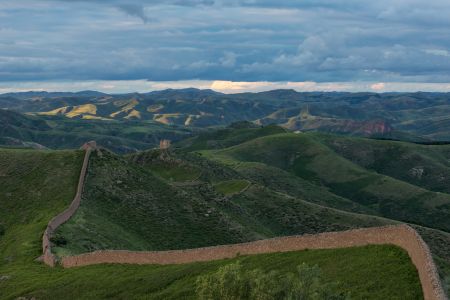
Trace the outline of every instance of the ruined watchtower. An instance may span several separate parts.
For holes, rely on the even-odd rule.
[[[171,145],[171,141],[170,140],[162,139],[164,140],[160,140],[160,143],[159,148],[163,150],[165,149],[169,149],[170,145]]]

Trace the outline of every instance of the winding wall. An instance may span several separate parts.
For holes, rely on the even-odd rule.
[[[441,284],[437,270],[428,247],[417,232],[407,225],[390,226],[360,229],[338,232],[334,232],[311,235],[282,237],[246,243],[182,250],[137,252],[120,250],[103,250],[74,256],[62,257],[61,264],[66,268],[106,263],[135,264],[179,264],[215,260],[235,257],[239,255],[246,255],[266,253],[294,251],[308,249],[323,249],[359,246],[374,244],[391,244],[401,247],[407,251],[418,271],[425,299],[447,300]]]
[[[50,239],[56,229],[71,218],[78,208],[80,204],[84,183],[90,155],[91,152],[96,146],[95,142],[90,142],[83,145],[82,148],[85,152],[83,163],[80,174],[76,194],[73,200],[70,205],[67,209],[50,220],[43,235],[42,242],[42,249],[43,253],[42,258],[43,262],[48,265],[53,267],[56,263],[56,259],[55,255],[51,252],[51,244]]]
[[[62,266],[66,268],[106,263],[135,264],[178,264],[216,260],[236,257],[238,255],[247,255],[267,253],[295,251],[309,249],[324,249],[360,246],[375,244],[393,244],[406,250],[418,271],[425,300],[443,300],[447,299],[441,284],[438,273],[429,248],[417,232],[407,224],[333,232],[309,235],[281,237],[239,244],[217,246],[183,250],[157,251],[148,251],[104,250],[73,256],[68,256],[61,259]],[[52,219],[48,224],[43,236],[43,261],[48,265],[54,267],[57,259],[51,251],[50,238],[57,227],[69,220],[76,211],[80,204],[88,164],[91,151],[95,148],[95,142],[91,142],[84,145],[85,154],[75,198],[66,210]]]

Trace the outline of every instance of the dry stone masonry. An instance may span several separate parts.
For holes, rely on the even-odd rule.
[[[48,265],[53,267],[56,263],[56,259],[55,255],[51,252],[51,243],[50,239],[57,228],[61,225],[69,220],[76,211],[80,205],[83,188],[90,155],[91,151],[96,148],[96,143],[93,141],[86,143],[80,148],[85,150],[85,154],[82,167],[80,174],[77,190],[76,194],[72,202],[69,207],[64,211],[56,216],[49,222],[43,235],[42,246],[43,253],[42,258],[43,262]]]
[[[447,299],[441,284],[437,270],[428,247],[418,233],[408,225],[398,225],[360,229],[337,232],[322,233],[313,235],[289,236],[238,244],[217,246],[183,250],[154,251],[103,250],[74,256],[69,256],[61,258],[61,265],[66,268],[108,263],[131,264],[178,264],[207,261],[231,258],[241,255],[250,255],[267,253],[296,251],[308,249],[329,249],[369,245],[392,244],[400,247],[406,250],[418,271],[425,300],[443,300]],[[57,260],[51,250],[50,238],[56,228],[68,220],[75,212],[80,204],[83,187],[90,154],[91,150],[96,148],[95,142],[90,142],[81,147],[86,151],[75,198],[68,209],[52,219],[49,223],[43,237],[43,261],[48,265],[54,267]]]

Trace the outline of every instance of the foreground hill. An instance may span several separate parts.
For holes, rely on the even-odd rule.
[[[343,230],[352,228],[376,226],[392,223],[387,220],[344,212],[313,204],[297,198],[268,189],[256,183],[245,181],[235,172],[211,164],[208,168],[210,173],[203,172],[204,167],[193,162],[181,161],[157,150],[133,155],[127,160],[105,150],[100,150],[92,154],[81,206],[72,219],[57,231],[58,239],[64,241],[58,251],[63,255],[86,252],[99,249],[160,250],[191,248],[241,242],[284,235]],[[192,178],[185,177],[190,174],[194,174]],[[164,170],[172,170],[170,175]]]
[[[228,128],[226,136],[220,132],[216,134],[200,135],[177,144],[184,151],[195,150],[203,156],[189,155],[190,159],[196,161],[213,161],[223,167],[233,170],[246,180],[250,180],[278,192],[336,209],[372,215],[381,215],[389,218],[440,229],[444,231],[419,226],[415,226],[431,246],[442,271],[442,275],[447,284],[447,289],[450,285],[450,248],[450,235],[448,231],[448,202],[449,196],[446,191],[445,179],[448,173],[448,145],[428,145],[317,134],[279,134],[272,130],[275,134],[264,134],[268,128],[239,129]],[[242,131],[249,137],[244,143],[240,138]],[[419,179],[417,176],[420,169],[424,169]]]
[[[450,195],[430,191],[362,168],[332,151],[324,145],[318,142],[310,134],[295,134],[290,133],[273,135],[251,140],[242,144],[221,150],[203,151],[204,155],[230,165],[239,164],[239,162],[258,162],[287,171],[310,182],[325,186],[333,193],[374,210],[376,214],[390,218],[444,230],[450,232],[450,225],[448,221],[450,217]]]
[[[93,156],[89,172],[92,176],[87,185],[81,207],[73,219],[61,227],[58,233],[59,247],[57,251],[59,255],[82,253],[98,249],[121,249],[144,250],[176,249],[229,243],[283,235],[321,232],[394,223],[398,220],[426,226],[414,225],[429,244],[439,265],[444,283],[450,280],[450,234],[436,229],[447,226],[445,205],[448,198],[448,194],[431,192],[415,185],[367,170],[338,155],[320,141],[320,135],[276,133],[283,129],[269,128],[250,128],[240,126],[222,131],[216,136],[208,134],[179,143],[175,152],[155,150],[134,154],[124,159],[103,149]],[[172,241],[174,227],[184,235]],[[302,161],[301,168],[292,167],[299,163],[296,159],[305,156],[310,159]],[[367,178],[366,185],[354,184],[355,179]],[[347,190],[334,188],[336,183],[346,183]],[[201,145],[220,149],[200,151]],[[169,194],[175,201],[166,200]],[[298,158],[292,159],[293,152]],[[386,216],[391,219],[375,217]],[[388,210],[382,207],[396,208]]]
[[[324,280],[328,282],[340,282],[335,286],[336,291],[350,291],[352,297],[368,299],[397,298],[422,299],[421,290],[416,271],[405,252],[395,247],[387,246],[376,246],[331,250],[308,251],[252,256],[229,260],[184,265],[162,266],[102,265],[72,269],[50,268],[35,260],[40,255],[42,234],[47,222],[66,207],[74,196],[83,154],[79,151],[41,151],[8,149],[0,151],[0,189],[0,220],[1,224],[0,239],[0,299],[15,299],[22,297],[29,299],[169,299],[195,299],[195,281],[198,276],[211,273],[220,267],[239,260],[246,270],[257,268],[267,271],[274,270],[294,272],[297,264],[304,262],[320,265]]]

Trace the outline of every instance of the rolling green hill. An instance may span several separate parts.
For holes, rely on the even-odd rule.
[[[4,145],[16,147],[37,148],[66,149],[76,149],[87,140],[96,140],[98,144],[119,153],[135,152],[136,151],[151,148],[159,144],[160,139],[167,139],[175,141],[188,136],[192,133],[190,130],[172,126],[163,125],[152,121],[144,122],[139,122],[130,120],[120,121],[115,120],[105,121],[92,119],[88,120],[71,119],[53,116],[49,117],[23,115],[15,112],[0,109],[0,145]]]
[[[208,161],[208,165],[217,164],[229,173],[235,172],[234,177],[247,180],[283,194],[335,209],[372,215],[380,215],[417,224],[426,224],[429,228],[416,226],[431,247],[441,271],[441,275],[448,290],[450,286],[450,235],[448,231],[448,203],[449,195],[445,192],[447,188],[444,179],[449,172],[447,159],[449,146],[445,145],[424,145],[400,142],[345,137],[341,136],[308,133],[306,134],[280,134],[251,138],[246,142],[222,149],[198,150],[192,153],[184,154],[185,158],[196,162]],[[421,179],[417,178],[417,166],[424,169]],[[207,145],[209,140],[205,139],[202,145]],[[447,231],[440,231],[432,228],[440,228]],[[217,140],[211,133],[211,140]],[[186,151],[193,149],[187,146]],[[229,136],[234,136],[230,131]]]
[[[314,135],[308,134],[279,134],[256,139],[222,150],[210,150],[200,152],[208,157],[232,166],[238,165],[242,162],[258,162],[290,172],[299,177],[319,185],[325,186],[333,193],[371,209],[381,216],[449,231],[450,227],[448,220],[450,216],[450,195],[430,191],[396,179],[367,170],[338,155],[329,148],[314,139]]]
[[[152,123],[192,128],[226,126],[234,122],[249,121],[262,125],[277,124],[290,130],[313,131],[344,134],[353,136],[378,137],[415,141],[450,140],[450,120],[448,116],[450,93],[330,93],[322,92],[300,93],[293,90],[276,90],[257,93],[223,94],[208,90],[188,89],[174,90],[170,89],[145,93],[134,93],[119,95],[111,95],[90,91],[75,93],[58,93],[32,92],[0,95],[0,108],[37,115],[82,121],[99,120],[104,122],[133,120],[137,122]]]
[[[336,291],[350,291],[353,298],[376,299],[388,297],[392,299],[402,299],[406,296],[411,299],[422,299],[419,280],[415,269],[404,251],[392,246],[373,246],[343,249],[306,251],[252,256],[214,262],[163,266],[101,265],[71,269],[51,268],[35,260],[40,255],[42,234],[48,221],[68,206],[74,195],[83,156],[82,151],[48,151],[5,149],[0,149],[0,220],[2,228],[0,232],[0,299],[16,299],[20,297],[42,299],[195,299],[195,281],[198,276],[214,272],[220,267],[239,260],[245,269],[250,270],[259,268],[265,271],[276,270],[283,272],[292,272],[299,263],[306,262],[311,265],[316,264],[321,268],[325,282],[337,282]],[[112,163],[111,167],[118,167],[123,162],[105,151],[102,157],[97,163]],[[145,170],[140,167],[132,167],[129,171],[142,175]],[[147,174],[143,179],[157,180],[155,176]]]
[[[145,152],[130,156],[127,160],[110,152],[103,150],[92,155],[81,206],[72,219],[57,230],[58,240],[64,241],[57,250],[57,254],[80,253],[101,249],[157,250],[179,249],[234,243],[284,235],[321,232],[382,225],[392,223],[388,220],[344,212],[317,205],[265,188],[258,184],[241,180],[231,171],[228,176],[221,178],[204,174],[197,177],[195,181],[185,183],[184,176],[179,176],[180,168],[175,169],[181,181],[168,180],[164,179],[167,173],[161,174],[161,161],[168,168],[181,159],[168,158],[164,151]],[[190,162],[183,162],[189,174],[191,169],[204,170],[200,166]],[[239,183],[245,182],[246,190],[242,184],[239,189],[229,193],[230,182]],[[159,161],[156,154],[160,153]]]
[[[323,135],[318,134],[316,137],[340,155],[364,168],[419,186],[432,191],[450,193],[450,187],[447,183],[450,178],[450,145],[425,145],[393,141],[388,141],[357,138],[346,138],[341,136]]]

